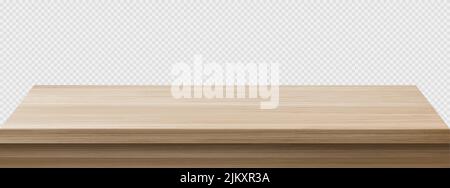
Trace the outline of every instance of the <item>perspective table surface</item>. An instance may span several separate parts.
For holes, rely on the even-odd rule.
[[[449,143],[449,129],[418,89],[414,86],[280,86],[279,105],[277,109],[259,109],[260,102],[269,100],[260,98],[228,99],[176,99],[171,96],[170,86],[34,86],[22,103],[4,125],[0,129],[0,143],[48,143],[58,142],[67,143],[200,143],[362,143]]]

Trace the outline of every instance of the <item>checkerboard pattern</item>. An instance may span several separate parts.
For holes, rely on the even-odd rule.
[[[0,0],[0,123],[4,123],[34,84],[81,85],[161,85],[170,84],[174,77],[169,73],[173,64],[181,62],[191,63],[194,55],[201,54],[205,62],[228,63],[280,63],[280,83],[290,85],[417,85],[448,125],[450,124],[450,20],[450,2],[446,0],[361,0],[357,1],[337,0],[172,0],[165,1],[126,0]]]

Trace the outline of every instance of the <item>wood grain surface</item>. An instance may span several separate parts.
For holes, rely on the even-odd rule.
[[[1,128],[0,143],[18,142],[23,143],[196,143],[346,143],[448,143],[449,129],[415,86],[346,86],[306,87],[284,86],[280,88],[280,103],[278,109],[264,110],[259,109],[259,103],[262,99],[174,99],[171,95],[169,86],[35,86],[7,122]]]
[[[58,166],[163,167],[328,167],[337,166],[388,167],[392,166],[413,167],[450,167],[449,141],[450,137],[449,129],[418,89],[414,86],[280,86],[279,108],[267,110],[258,109],[260,102],[268,100],[259,98],[249,99],[176,99],[172,97],[168,86],[35,86],[7,122],[0,127],[0,166]]]
[[[448,145],[421,144],[411,145],[383,144],[252,144],[153,144],[30,144],[24,145],[10,144],[0,145],[0,167],[153,167],[190,168],[207,167],[228,168],[251,167],[255,168],[268,167],[284,167],[288,168],[299,167],[450,167],[450,162]]]

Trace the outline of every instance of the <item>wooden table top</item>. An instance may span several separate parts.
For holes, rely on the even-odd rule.
[[[414,86],[280,86],[279,108],[273,109],[260,109],[258,104],[266,99],[175,99],[171,95],[169,86],[35,86],[14,113],[0,129],[0,143],[449,143],[449,129],[418,89]]]

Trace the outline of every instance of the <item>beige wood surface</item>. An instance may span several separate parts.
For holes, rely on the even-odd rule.
[[[35,86],[3,128],[47,129],[93,129],[97,128],[116,129],[284,129],[330,129],[334,130],[355,129],[361,130],[414,129],[448,129],[427,101],[416,87],[403,86],[377,87],[363,87],[359,86],[351,87],[293,87],[285,86],[280,88],[280,104],[277,109],[267,110],[259,110],[259,102],[267,99],[175,99],[171,96],[170,87],[152,86]]]
[[[316,86],[307,87],[285,86],[280,87],[280,103],[278,109],[266,110],[259,109],[259,102],[266,99],[175,99],[171,96],[170,87],[164,86],[35,86],[0,131],[0,142],[7,143],[15,142],[32,143],[60,142],[65,143],[200,143],[208,142],[215,143],[422,143],[448,143],[449,131],[447,127],[417,88],[413,86]]]
[[[173,99],[168,86],[35,86],[7,122],[0,127],[0,167],[450,167],[450,130],[416,87],[410,86],[280,86],[280,104],[277,109],[267,110],[259,110],[259,103],[267,99]]]

